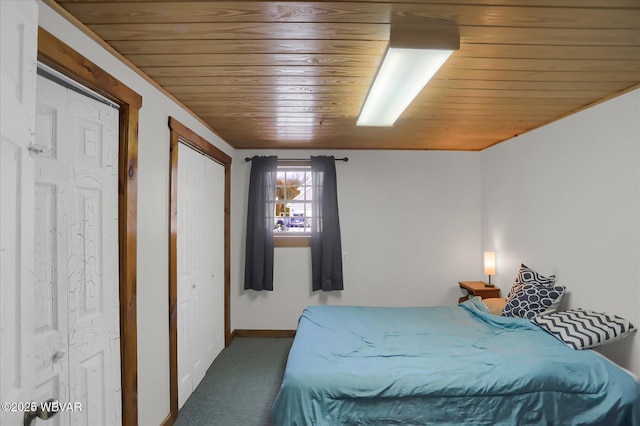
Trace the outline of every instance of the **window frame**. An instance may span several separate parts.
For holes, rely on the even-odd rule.
[[[279,233],[273,232],[274,247],[311,247],[311,237],[310,233],[299,233],[295,232],[289,233]],[[281,167],[287,166],[292,167],[292,166],[309,167],[309,172],[310,172],[311,160],[294,160],[278,159],[277,166],[277,172],[284,171],[279,169]]]

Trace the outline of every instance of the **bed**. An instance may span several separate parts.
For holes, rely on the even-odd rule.
[[[421,307],[411,308],[332,306],[312,306],[303,312],[288,359],[281,387],[272,407],[272,415],[276,425],[394,425],[451,424],[496,425],[537,424],[560,425],[575,424],[640,425],[640,384],[627,372],[591,350],[575,351],[526,319],[492,315],[479,299],[473,299],[454,307]]]

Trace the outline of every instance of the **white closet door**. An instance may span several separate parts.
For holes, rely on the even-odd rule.
[[[178,406],[182,407],[193,390],[192,358],[195,351],[191,344],[192,338],[190,334],[190,313],[193,308],[191,300],[192,286],[196,285],[195,279],[198,261],[192,255],[193,236],[191,231],[193,220],[193,213],[191,185],[196,178],[197,173],[194,169],[198,168],[196,164],[198,157],[194,151],[179,143],[178,148],[179,163],[178,168],[178,200],[177,213],[178,221],[177,250],[177,316],[178,360]]]
[[[210,299],[216,301],[208,311],[208,320],[209,328],[206,333],[212,338],[205,350],[208,367],[222,350],[224,346],[224,223],[225,169],[223,165],[207,159],[205,163],[206,201],[208,205],[206,209],[207,215],[206,221],[207,233],[211,237],[208,241],[207,251],[208,256],[204,261],[204,265],[211,280],[210,288],[211,292]]]
[[[178,406],[182,406],[203,378],[208,368],[224,346],[224,296],[223,292],[224,270],[224,167],[218,164],[183,144],[179,144],[178,153],[178,203],[177,268],[178,282],[177,286],[178,380]]]
[[[33,161],[27,148],[34,142],[37,35],[37,2],[28,1],[0,1],[0,92],[0,296],[0,402],[12,402],[31,401],[34,397],[33,350],[33,318],[34,296],[33,278],[34,234],[34,194]],[[0,423],[4,426],[21,425],[23,413],[16,410],[24,408],[16,405],[7,410],[0,410]]]
[[[40,399],[54,398],[64,402],[78,402],[82,404],[82,411],[61,413],[53,419],[56,425],[118,425],[121,421],[121,396],[118,278],[118,137],[119,117],[118,110],[38,76],[36,158],[36,249],[35,270],[36,274],[35,347],[36,397]]]
[[[68,236],[65,213],[69,210],[68,201],[65,196],[66,187],[64,166],[60,167],[57,159],[70,156],[70,148],[64,135],[69,123],[67,103],[67,89],[38,76],[37,81],[38,90],[37,107],[36,153],[35,212],[35,351],[36,395],[38,400],[56,399],[60,401],[69,401],[68,313],[67,296],[68,286],[67,281],[69,274],[66,261]],[[55,425],[69,424],[69,413],[63,411],[49,421]]]

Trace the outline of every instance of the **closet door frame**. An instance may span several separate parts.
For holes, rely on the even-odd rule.
[[[185,126],[173,117],[169,117],[170,139],[170,204],[169,291],[169,331],[170,389],[170,417],[173,422],[177,419],[178,412],[177,323],[177,243],[178,224],[177,220],[178,198],[178,144],[183,143],[214,161],[224,166],[224,263],[224,332],[225,348],[231,343],[230,322],[230,203],[231,157],[226,154]]]

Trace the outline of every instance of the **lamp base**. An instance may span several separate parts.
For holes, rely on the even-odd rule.
[[[488,275],[488,283],[485,283],[485,287],[491,287],[491,288],[495,287],[495,284],[491,283],[491,275]]]

